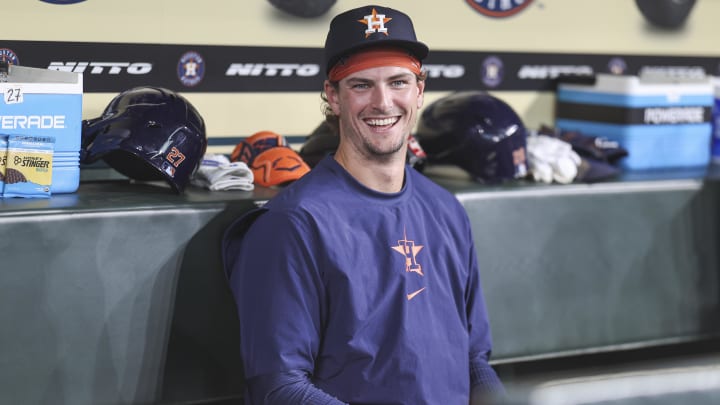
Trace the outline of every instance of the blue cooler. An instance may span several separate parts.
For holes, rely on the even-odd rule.
[[[0,83],[0,89],[3,98],[0,102],[0,133],[9,135],[14,134],[36,136],[49,136],[55,139],[53,156],[51,193],[71,193],[77,191],[80,177],[79,154],[81,143],[82,104],[83,85],[82,75],[77,73],[10,65],[6,81]]]
[[[555,127],[564,130],[574,130],[590,135],[601,136],[618,143],[630,153],[620,161],[622,168],[630,170],[639,170],[700,167],[709,164],[711,155],[710,148],[712,135],[713,83],[710,77],[682,79],[662,77],[647,78],[606,74],[597,74],[595,84],[559,84],[557,92],[555,118]]]

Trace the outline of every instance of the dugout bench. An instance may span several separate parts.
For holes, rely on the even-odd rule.
[[[113,181],[83,181],[77,193],[56,195],[47,200],[0,199],[0,269],[0,403],[42,404],[236,403],[242,393],[242,370],[239,364],[238,328],[232,299],[221,268],[219,244],[222,232],[231,220],[277,192],[263,187],[250,192],[213,192],[191,187],[181,197],[160,186]],[[493,361],[496,365],[553,357],[695,341],[720,336],[720,276],[718,254],[720,243],[720,181],[711,172],[635,176],[598,184],[485,186],[440,173],[428,175],[457,195],[472,221],[495,344]]]

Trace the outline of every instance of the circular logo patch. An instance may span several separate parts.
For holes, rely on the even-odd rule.
[[[627,68],[627,64],[626,64],[625,60],[619,57],[615,57],[610,59],[608,63],[608,70],[613,74],[620,75],[624,74]]]
[[[15,52],[8,48],[0,48],[0,61],[7,62],[10,64],[15,65],[19,65],[19,60]]]
[[[533,0],[466,0],[467,3],[474,9],[480,13],[489,17],[498,18],[508,17],[516,14],[533,2]]]
[[[496,87],[502,82],[504,75],[504,66],[502,60],[494,56],[490,56],[485,59],[482,63],[482,68],[481,75],[482,81],[486,86],[491,87]]]
[[[184,53],[177,64],[177,75],[182,84],[189,87],[195,86],[201,82],[205,73],[205,63],[203,58],[199,53],[192,51]]]

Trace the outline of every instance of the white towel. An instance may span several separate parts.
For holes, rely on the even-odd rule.
[[[569,143],[554,137],[538,134],[532,131],[527,138],[527,158],[534,180],[545,183],[552,183],[553,181],[563,184],[568,184],[573,182],[577,175],[581,160],[580,156],[574,151]]]
[[[230,190],[242,190],[249,191],[254,189],[254,177],[252,172],[244,162],[231,162],[225,155],[219,154],[205,154],[200,166],[191,179],[191,184],[215,191]]]

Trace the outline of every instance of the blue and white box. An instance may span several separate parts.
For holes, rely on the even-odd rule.
[[[597,74],[595,84],[559,84],[557,92],[555,119],[555,127],[564,130],[573,130],[615,141],[628,151],[628,156],[619,161],[622,167],[631,170],[642,170],[702,167],[710,162],[710,148],[712,135],[713,83],[711,77],[676,78],[659,76],[643,77],[625,75]]]
[[[77,192],[80,177],[79,158],[81,143],[83,81],[82,74],[21,66],[9,65],[7,81],[0,81],[0,93],[2,97],[0,104],[0,133],[10,135],[49,136],[55,139],[52,176],[51,194]]]

